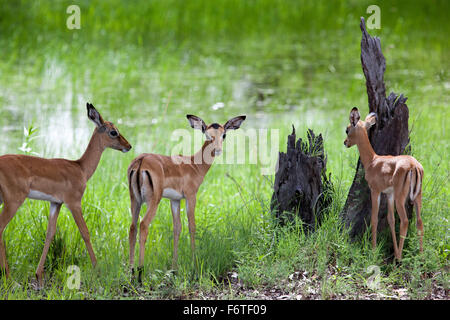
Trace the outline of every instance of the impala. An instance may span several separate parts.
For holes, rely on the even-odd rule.
[[[87,248],[93,266],[96,266],[96,258],[91,245],[88,229],[82,215],[81,201],[89,178],[94,174],[104,150],[109,147],[127,153],[132,147],[111,122],[105,122],[93,105],[88,103],[87,112],[89,119],[95,123],[96,127],[85,152],[79,160],[74,161],[63,159],[47,159],[24,155],[5,155],[0,157],[0,204],[4,202],[3,212],[0,216],[0,266],[8,278],[9,272],[6,256],[6,251],[2,237],[4,229],[15,214],[26,198],[46,201],[50,201],[50,212],[46,237],[44,247],[36,273],[39,289],[43,284],[43,275],[45,259],[56,230],[56,223],[62,204],[66,205],[71,212]]]
[[[420,247],[420,251],[423,252],[423,223],[420,215],[422,199],[422,183],[424,171],[422,166],[416,159],[409,155],[391,156],[380,156],[375,153],[370,143],[367,132],[377,121],[377,117],[375,113],[371,113],[366,117],[365,121],[361,121],[359,112],[357,108],[352,108],[350,115],[350,125],[346,128],[347,137],[343,143],[348,148],[356,144],[360,154],[360,158],[365,171],[365,178],[368,183],[371,193],[371,202],[372,206],[371,217],[372,247],[376,248],[376,242],[380,193],[386,194],[388,203],[388,214],[387,219],[391,231],[394,247],[394,253],[397,260],[401,261],[403,247],[406,236],[409,223],[405,208],[405,203],[408,197],[414,204],[417,220],[416,224],[418,231]],[[400,219],[400,238],[398,247],[395,232],[394,204]]]
[[[203,120],[193,115],[186,115],[191,127],[202,131],[207,138],[202,147],[194,156],[167,156],[155,154],[142,154],[133,160],[128,169],[128,174],[132,220],[129,233],[129,240],[130,250],[129,255],[130,265],[134,271],[134,256],[138,223],[141,206],[145,201],[148,210],[140,224],[139,255],[139,281],[141,281],[142,270],[144,262],[145,243],[147,239],[149,226],[156,214],[158,206],[162,198],[170,198],[173,222],[174,246],[172,268],[175,268],[177,261],[179,236],[182,228],[180,214],[180,200],[185,199],[192,253],[195,253],[195,221],[194,216],[197,192],[215,157],[221,154],[223,141],[228,130],[238,129],[246,117],[238,116],[228,121],[223,125],[215,123],[207,126]]]

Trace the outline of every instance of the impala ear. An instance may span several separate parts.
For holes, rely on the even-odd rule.
[[[377,114],[373,112],[369,114],[368,114],[365,120],[365,125],[367,130],[375,124],[376,124],[377,118]]]
[[[245,114],[241,116],[238,116],[231,119],[226,122],[224,126],[225,131],[230,130],[234,130],[239,129],[242,123],[246,118]]]
[[[104,121],[100,114],[95,108],[92,104],[88,103],[86,104],[87,110],[87,114],[89,119],[95,123],[97,127],[99,127],[103,126],[104,122]]]
[[[204,121],[200,118],[194,115],[188,115],[186,116],[192,128],[201,130],[204,133],[207,127]]]
[[[349,116],[350,122],[352,126],[356,126],[356,125],[360,119],[360,114],[357,108],[355,106],[351,111]]]

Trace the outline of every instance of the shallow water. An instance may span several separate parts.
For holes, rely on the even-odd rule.
[[[170,153],[170,145],[165,138],[178,128],[190,129],[184,115],[191,113],[203,117],[206,122],[225,122],[228,118],[240,114],[247,114],[246,128],[274,128],[280,130],[280,149],[286,148],[284,135],[291,132],[291,125],[295,125],[300,136],[304,136],[307,127],[323,133],[333,147],[341,143],[349,109],[354,106],[366,110],[367,100],[359,53],[360,32],[358,17],[340,21],[337,29],[327,27],[317,34],[314,29],[300,28],[297,33],[284,34],[281,38],[276,32],[234,39],[227,37],[201,40],[189,39],[169,44],[161,40],[150,45],[140,45],[133,40],[118,47],[113,43],[106,45],[102,37],[113,37],[104,31],[96,34],[91,29],[42,35],[38,40],[39,46],[20,49],[11,45],[7,38],[15,35],[2,34],[2,46],[11,49],[0,61],[0,125],[3,138],[0,147],[0,154],[17,152],[24,141],[23,128],[32,125],[38,128],[38,136],[31,144],[32,150],[43,156],[77,158],[83,152],[94,126],[86,117],[85,104],[92,101],[106,120],[113,121],[134,146],[133,153],[156,152]],[[385,28],[368,31],[379,36],[387,62],[386,78],[387,92],[393,91],[407,95],[412,118],[421,123],[424,114],[431,111],[448,115],[449,96],[448,65],[448,48],[440,35],[419,34],[416,29],[391,32],[402,23],[385,22]],[[443,134],[448,138],[445,127],[447,121],[443,120]],[[93,34],[101,40],[97,43],[91,39]],[[325,20],[323,13],[318,13],[318,19]],[[413,33],[419,40],[410,41]],[[407,20],[403,25],[415,23]]]

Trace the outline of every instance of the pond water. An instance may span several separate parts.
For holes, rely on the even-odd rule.
[[[35,126],[39,136],[31,142],[32,150],[43,156],[77,158],[83,152],[94,126],[86,117],[85,102],[92,102],[107,120],[114,122],[135,147],[133,152],[155,152],[170,153],[170,145],[165,138],[178,128],[189,128],[185,115],[189,113],[198,115],[208,122],[224,122],[230,117],[241,114],[247,114],[246,128],[275,128],[280,130],[280,149],[285,148],[286,136],[294,124],[300,136],[304,136],[307,128],[323,133],[330,149],[341,147],[349,110],[355,105],[367,111],[367,98],[360,60],[360,40],[359,19],[356,14],[345,20],[339,20],[350,8],[346,8],[339,16],[337,28],[327,25],[320,32],[310,28],[301,28],[296,32],[282,34],[265,30],[261,36],[252,34],[246,37],[190,38],[169,42],[162,40],[145,43],[133,40],[132,36],[141,34],[131,28],[129,41],[124,33],[115,35],[107,32],[108,21],[94,22],[103,27],[98,33],[86,26],[77,31],[60,30],[43,33],[26,46],[19,39],[28,40],[22,33],[2,34],[1,43],[5,53],[0,60],[0,125],[3,139],[0,145],[0,153],[17,153],[24,142],[24,127]],[[427,121],[429,109],[442,114],[436,119],[443,124],[445,138],[449,138],[445,128],[448,111],[450,83],[448,79],[448,43],[442,43],[444,36],[415,32],[416,41],[410,40],[418,26],[412,22],[385,21],[381,30],[368,30],[379,36],[387,62],[386,80],[387,90],[406,94],[412,120]],[[318,20],[325,21],[325,13],[317,12]],[[417,27],[411,30],[405,29],[408,24]],[[51,22],[55,15],[53,10],[49,18]]]

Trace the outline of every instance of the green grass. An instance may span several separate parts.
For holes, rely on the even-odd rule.
[[[85,104],[91,101],[106,119],[114,122],[134,147],[127,155],[108,149],[87,187],[83,202],[84,215],[99,265],[93,270],[83,241],[69,212],[64,206],[59,217],[57,232],[46,262],[46,288],[38,293],[30,286],[44,245],[49,205],[44,202],[27,200],[5,230],[4,235],[12,279],[0,279],[0,299],[88,299],[197,297],[199,293],[226,292],[226,297],[244,298],[224,281],[230,272],[236,272],[247,290],[279,286],[295,272],[306,272],[319,289],[320,298],[352,297],[367,290],[367,266],[378,265],[381,272],[380,293],[390,296],[395,288],[405,287],[412,298],[429,298],[435,285],[448,289],[449,168],[448,161],[450,135],[447,131],[449,112],[449,90],[448,3],[444,1],[422,2],[397,1],[378,3],[382,11],[382,29],[368,32],[379,37],[387,63],[385,78],[388,92],[404,93],[408,98],[412,153],[425,168],[423,214],[425,233],[423,254],[419,254],[414,218],[411,222],[401,265],[391,264],[390,237],[388,231],[380,235],[377,250],[372,253],[369,234],[365,234],[361,242],[350,242],[338,216],[352,181],[358,153],[356,148],[345,149],[343,145],[349,110],[356,105],[367,111],[367,96],[361,68],[359,17],[364,15],[370,1],[331,2],[291,1],[80,1],[82,29],[73,32],[65,27],[67,1],[0,1],[0,127],[1,135],[0,154],[19,153],[24,142],[42,156],[74,159],[81,156],[94,126],[86,117]],[[177,141],[169,139],[176,128],[191,130],[185,117],[190,112],[210,122],[224,122],[233,116],[246,113],[247,117],[240,130],[227,135],[227,141],[251,128],[279,129],[279,150],[286,150],[286,138],[294,123],[298,136],[305,137],[307,128],[323,134],[334,190],[332,208],[316,232],[305,236],[299,223],[283,228],[276,226],[269,211],[273,176],[262,176],[258,164],[213,165],[199,190],[196,213],[197,235],[197,262],[192,262],[186,215],[182,205],[183,228],[179,248],[179,271],[175,274],[170,271],[173,247],[172,219],[168,200],[162,201],[149,233],[146,250],[144,285],[139,286],[131,280],[128,263],[128,232],[131,219],[126,170],[132,159],[142,152],[169,154]],[[71,291],[66,285],[70,264],[81,268],[81,288]],[[23,126],[37,128],[37,138],[31,141],[23,136]],[[214,111],[210,107],[221,101],[226,106]]]

